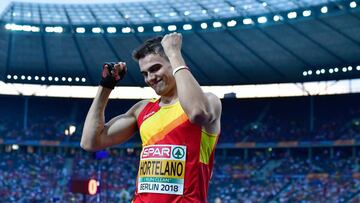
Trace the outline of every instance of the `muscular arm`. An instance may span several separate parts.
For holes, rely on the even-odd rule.
[[[84,125],[81,141],[81,147],[88,151],[94,151],[98,150],[103,149],[110,146],[119,144],[124,142],[130,138],[134,133],[137,129],[136,119],[139,111],[144,101],[139,102],[131,108],[124,114],[118,116],[112,119],[107,123],[105,125],[105,117],[104,113],[108,100],[111,90],[100,86],[87,115]]]
[[[213,129],[209,131],[216,131],[216,134],[220,129],[220,122],[219,122],[221,111],[221,103],[218,97],[213,94],[209,93],[204,93],[196,80],[191,73],[191,72],[185,69],[183,69],[176,72],[174,76],[176,81],[178,96],[182,107],[192,123],[195,123],[205,127],[210,126],[209,128],[214,128],[214,123],[219,126],[216,130]],[[164,37],[162,44],[163,44],[164,50],[170,61],[171,65],[173,69],[182,66],[186,65],[183,59],[181,52],[181,44],[182,38],[180,34],[174,33]]]

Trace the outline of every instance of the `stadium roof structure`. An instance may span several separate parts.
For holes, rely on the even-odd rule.
[[[109,0],[104,3],[97,2],[84,4],[70,2],[64,3],[44,3],[40,1],[25,2],[9,0],[0,16],[0,80],[7,82],[17,82],[37,84],[84,85],[97,85],[99,79],[102,63],[108,61],[126,61],[128,65],[128,73],[122,84],[128,86],[146,86],[138,69],[138,65],[131,57],[132,50],[139,46],[147,38],[175,31],[183,33],[183,55],[191,70],[201,85],[227,85],[281,83],[359,78],[360,74],[360,10],[358,6],[359,1],[321,0],[210,0],[127,1],[118,3]]]

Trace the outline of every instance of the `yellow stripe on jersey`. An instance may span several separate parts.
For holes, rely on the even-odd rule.
[[[208,133],[203,130],[202,129],[201,136],[200,155],[200,162],[205,164],[209,164],[210,157],[215,147],[217,136],[216,134],[212,134]]]
[[[188,119],[187,115],[186,115],[181,106],[179,101],[175,102],[177,103],[171,105],[162,107],[154,114],[143,122],[140,127],[140,133],[143,145],[144,146],[151,145],[164,138],[167,134],[178,126],[187,121]]]

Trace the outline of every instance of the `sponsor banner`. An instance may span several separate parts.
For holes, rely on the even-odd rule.
[[[296,141],[284,141],[282,142],[278,142],[277,146],[280,147],[297,147],[298,146],[298,142]]]
[[[181,195],[183,194],[184,180],[185,171],[186,155],[186,146],[174,145],[151,145],[143,148],[140,158],[140,161],[138,175],[138,182],[137,189],[139,193],[151,193],[172,194]]]
[[[324,147],[329,146],[333,146],[333,142],[331,141],[301,141],[300,143],[299,141],[299,146],[309,147],[310,146],[320,146]]]
[[[329,177],[329,174],[327,173],[310,173],[307,175],[307,179],[325,179]]]
[[[233,174],[232,177],[234,179],[243,179],[250,178],[250,174],[241,173],[239,174]]]
[[[277,146],[277,142],[258,142],[260,143],[255,143],[256,147],[259,148],[267,148]]]
[[[40,140],[40,145],[47,146],[59,146],[60,145],[60,141],[54,141],[44,140]]]
[[[235,142],[235,147],[240,148],[254,148],[255,146],[255,142],[237,142],[236,144]]]
[[[342,146],[353,145],[355,144],[355,140],[351,139],[349,140],[338,140],[334,141],[334,145],[337,146]]]
[[[352,174],[352,177],[356,179],[360,179],[360,172],[356,172]]]

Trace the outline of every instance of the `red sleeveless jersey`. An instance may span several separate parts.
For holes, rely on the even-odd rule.
[[[206,132],[199,126],[191,123],[181,106],[179,101],[171,105],[160,107],[159,100],[152,100],[144,107],[137,120],[143,147],[140,157],[139,169],[137,178],[135,195],[133,201],[135,203],[207,203],[208,188],[213,166],[214,152],[218,137],[216,134],[211,134]]]

